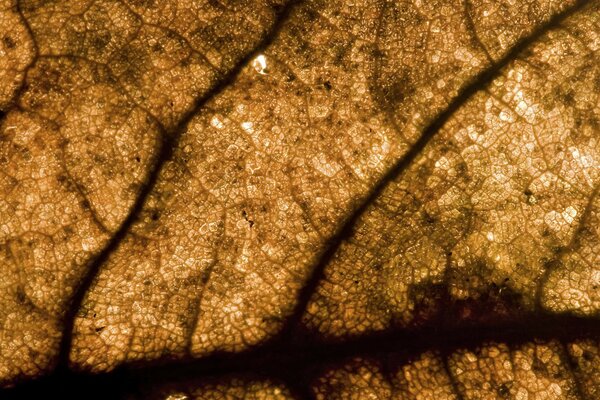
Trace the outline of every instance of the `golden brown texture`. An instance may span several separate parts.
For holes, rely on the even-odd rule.
[[[156,387],[152,385],[143,389],[142,391],[144,398],[154,400],[214,400],[237,399],[260,400],[280,400],[293,399],[294,397],[288,389],[282,383],[260,378],[223,377],[225,378],[211,379],[201,384],[190,382]]]
[[[464,326],[487,327],[570,313],[592,322],[598,315],[598,161],[599,17],[597,3],[540,1],[297,1],[287,5],[282,1],[95,1],[28,1],[1,3],[0,20],[11,28],[0,44],[0,194],[0,382],[4,385],[48,373],[56,364],[60,345],[62,367],[102,374],[131,364],[151,366],[156,360],[183,364],[217,354],[242,354],[271,340],[284,328],[297,334],[296,320],[319,340],[386,332],[452,330],[454,336]],[[381,360],[364,356],[325,375],[312,386],[318,398],[375,397],[488,398],[583,398],[595,395],[594,343],[582,339],[561,347],[559,341],[533,342],[528,338],[516,347],[500,342],[471,352],[454,349],[442,355],[434,342],[413,352],[414,362],[392,363],[404,372],[380,377]],[[284,384],[250,378],[200,386],[184,396],[224,398],[288,396]]]
[[[239,351],[269,338],[279,330],[328,239],[393,162],[406,153],[428,123],[440,112],[466,83],[491,63],[474,34],[467,11],[444,2],[363,3],[347,8],[344,2],[308,2],[297,7],[270,46],[249,63],[230,86],[203,107],[189,124],[170,160],[166,162],[138,221],[102,270],[84,303],[85,314],[76,322],[73,362],[94,370],[110,369],[122,361],[157,358],[164,354],[197,356],[217,351]],[[520,26],[506,27],[517,38],[530,32]],[[334,312],[324,318],[338,319]]]
[[[470,98],[447,122],[404,173],[391,182],[360,218],[352,235],[340,245],[310,303],[304,318],[308,326],[324,334],[337,336],[384,329],[394,326],[419,326],[438,317],[435,312],[455,313],[449,320],[488,322],[499,319],[518,319],[524,314],[544,310],[552,312],[572,311],[588,315],[597,314],[599,276],[594,265],[597,244],[597,188],[599,183],[600,147],[598,140],[599,102],[597,91],[600,74],[597,49],[597,33],[600,19],[596,8],[590,8],[584,13],[577,14],[546,34],[502,70],[499,76]]]
[[[35,46],[25,21],[15,8],[16,4],[16,0],[2,0],[0,3],[0,110],[3,110],[11,102],[22,83],[26,69],[33,59],[35,50]]]
[[[575,342],[565,344],[555,341],[537,341],[513,345],[490,343],[469,349],[459,349],[448,355],[428,351],[411,360],[398,363],[392,356],[377,358],[357,358],[329,368],[314,381],[313,388],[317,399],[414,399],[425,400],[442,399],[485,400],[520,399],[536,400],[547,399],[591,399],[598,395],[597,376],[599,369],[598,364],[593,365],[592,358],[598,355],[598,343],[587,341],[583,344]],[[586,368],[577,367],[573,372],[572,365],[584,364]],[[583,360],[583,347],[587,353]]]
[[[161,143],[166,141],[182,118],[194,108],[196,99],[205,94],[263,37],[274,20],[273,4],[246,2],[227,8],[212,4],[170,4],[174,11],[167,22],[152,14],[153,7],[146,8],[147,16],[136,15],[136,6],[116,1],[49,2],[23,1],[2,6],[2,27],[14,27],[5,37],[3,46],[11,47],[8,60],[3,53],[1,69],[6,76],[0,94],[0,107],[7,113],[1,124],[0,158],[3,168],[0,178],[1,263],[0,330],[0,379],[8,383],[19,377],[37,375],[54,363],[63,325],[63,317],[73,293],[92,262],[127,216],[153,164]],[[193,35],[199,28],[218,31],[219,35]],[[248,21],[240,11],[249,8],[256,10]],[[188,29],[179,33],[170,29],[169,24]],[[31,39],[38,53],[33,58]],[[195,19],[199,14],[205,19],[201,24]],[[185,23],[192,18],[197,25]]]
[[[280,399],[302,399],[311,396],[316,399],[348,400],[352,399],[453,400],[540,400],[544,399],[565,400],[595,399],[599,393],[598,376],[600,372],[598,340],[576,339],[572,340],[539,340],[516,343],[487,342],[476,346],[457,348],[449,352],[427,351],[408,357],[393,351],[388,354],[356,357],[321,366],[314,372],[306,392],[293,391],[294,384],[277,383],[260,378],[221,377],[208,379],[200,377],[173,384],[151,384],[143,386],[141,398],[180,400],[223,398],[229,399],[244,398],[260,398],[265,395]]]

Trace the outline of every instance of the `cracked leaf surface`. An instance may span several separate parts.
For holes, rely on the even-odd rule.
[[[216,372],[236,364],[264,367],[273,354],[291,352],[281,365],[316,365],[309,381],[294,382],[274,365],[257,377],[240,370],[233,378],[195,377],[187,387],[161,380],[146,395],[158,398],[516,398],[586,399],[597,395],[596,344],[582,333],[576,338],[535,340],[535,320],[544,326],[569,314],[591,331],[598,314],[598,154],[598,3],[542,1],[368,1],[362,2],[284,1],[26,1],[2,3],[0,20],[11,28],[0,45],[0,164],[0,247],[0,381],[5,385],[50,373],[57,365],[66,377],[81,371],[111,378],[132,365],[152,370],[158,361],[205,370],[214,359]],[[398,356],[355,356],[329,363],[322,347],[332,343],[376,343],[379,334],[405,336],[409,344],[423,332],[426,341]],[[513,327],[524,340],[444,348],[431,332],[459,335],[462,328]],[[304,361],[303,345],[320,355]]]
[[[394,398],[411,399],[552,399],[571,399],[592,398],[598,391],[593,385],[588,385],[599,367],[572,372],[571,362],[580,363],[581,355],[577,356],[573,351],[581,352],[581,346],[576,342],[566,344],[555,341],[535,341],[512,346],[502,343],[491,343],[468,349],[459,349],[448,355],[432,352],[426,352],[411,360],[398,362],[391,356],[367,359],[361,358],[349,360],[342,364],[331,367],[315,380],[313,387],[317,399],[363,399],[367,398],[390,399]],[[599,345],[588,343],[592,355],[596,354]]]
[[[168,22],[152,15],[150,7],[143,17],[135,12],[137,6],[118,2],[87,1],[77,2],[51,2],[23,1],[18,4],[10,2],[2,6],[2,27],[15,27],[4,36],[0,69],[3,75],[0,102],[3,113],[0,154],[3,167],[0,183],[0,206],[2,267],[0,378],[6,382],[37,374],[54,364],[65,316],[74,292],[94,261],[126,218],[156,162],[156,155],[175,133],[177,125],[194,108],[196,100],[207,93],[265,34],[274,21],[274,4],[246,2],[228,8],[213,4],[173,4],[174,13]],[[218,35],[193,35],[198,28],[216,29],[229,40],[236,36],[245,38],[222,48]],[[249,20],[240,21],[241,11],[250,7],[255,11]],[[206,20],[196,25],[183,23],[199,13]],[[178,33],[169,28],[169,23],[189,29]]]
[[[190,353],[197,356],[217,351],[238,351],[265,340],[277,332],[294,305],[296,297],[328,239],[390,165],[409,149],[429,121],[447,105],[461,87],[490,63],[483,46],[477,42],[466,8],[455,9],[446,3],[364,3],[348,9],[344,3],[309,2],[296,8],[272,43],[240,72],[233,84],[200,109],[183,134],[171,160],[167,161],[142,211],[140,220],[102,269],[87,298],[86,314],[77,319],[73,362],[94,370],[114,367],[119,362]],[[529,33],[514,26],[514,37]]]
[[[517,343],[503,342],[486,342],[476,346],[459,347],[450,352],[428,351],[407,357],[398,351],[385,354],[350,358],[320,367],[312,373],[309,395],[316,399],[404,399],[408,400],[459,399],[468,400],[539,399],[592,399],[598,394],[598,341],[589,339],[569,339],[565,340],[536,340]],[[184,382],[167,385],[148,384],[141,391],[144,398],[163,399],[238,398],[235,391],[241,389],[240,395],[254,396],[266,394],[283,399],[302,399],[305,394],[290,390],[294,385],[253,377],[226,376],[213,380],[192,379]],[[215,397],[214,389],[221,397]]]
[[[540,309],[552,312],[572,311],[589,315],[597,312],[596,280],[592,246],[597,245],[595,226],[600,149],[597,134],[600,112],[597,94],[588,90],[596,86],[600,75],[596,50],[597,10],[592,9],[569,19],[543,37],[503,69],[498,77],[469,99],[447,122],[404,173],[391,182],[360,218],[351,237],[341,243],[309,305],[304,319],[309,328],[333,336],[355,334],[397,326],[414,327],[429,323],[495,323],[502,319],[516,319]],[[446,321],[437,321],[440,311]]]

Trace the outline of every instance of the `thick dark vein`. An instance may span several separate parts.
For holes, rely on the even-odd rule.
[[[200,359],[174,360],[157,363],[144,363],[124,365],[111,372],[93,375],[71,372],[59,377],[51,376],[22,384],[14,389],[0,390],[0,399],[17,399],[32,398],[39,393],[47,397],[67,399],[85,397],[91,399],[119,398],[133,394],[141,388],[182,383],[196,384],[205,380],[231,375],[265,377],[291,385],[290,389],[300,399],[311,399],[310,386],[329,366],[339,365],[354,357],[387,357],[392,353],[398,366],[429,350],[435,350],[448,355],[459,349],[473,349],[490,342],[501,342],[513,347],[536,340],[557,340],[565,342],[577,339],[596,338],[600,335],[600,320],[563,315],[531,315],[519,321],[491,327],[454,327],[447,329],[397,330],[366,335],[338,342],[315,342],[298,343],[282,348],[280,343],[273,342],[262,347],[235,354],[223,353]]]
[[[574,14],[591,2],[587,0],[579,0],[571,7],[557,14],[526,37],[517,42],[514,47],[490,67],[479,74],[459,91],[458,95],[452,99],[446,109],[435,117],[405,155],[400,158],[380,179],[363,199],[356,209],[350,214],[337,232],[329,240],[305,285],[300,291],[297,302],[286,325],[281,332],[281,340],[286,341],[290,340],[300,328],[301,320],[312,295],[324,277],[325,268],[330,262],[343,242],[352,236],[355,226],[365,212],[376,200],[390,183],[398,179],[412,164],[429,142],[451,117],[474,95],[478,92],[485,89],[501,73],[503,69],[518,57],[525,50],[551,29],[558,27],[565,19]]]
[[[179,122],[172,130],[165,132],[156,159],[149,173],[145,183],[141,186],[139,194],[129,213],[107,245],[91,263],[86,273],[76,288],[64,317],[64,327],[59,349],[58,362],[58,374],[64,374],[68,370],[69,358],[73,337],[73,330],[76,317],[86,294],[100,271],[101,267],[116,249],[127,234],[131,226],[139,216],[148,197],[155,186],[164,164],[171,158],[173,149],[177,146],[179,139],[194,116],[212,99],[219,94],[233,82],[239,74],[244,66],[265,48],[269,46],[278,35],[294,8],[301,3],[301,0],[293,0],[277,11],[276,20],[270,30],[255,48],[244,57],[238,61],[234,68],[220,79],[213,88],[195,101],[193,107],[185,113]]]
[[[275,39],[292,11],[301,0],[289,2],[278,14],[278,18],[272,29],[258,46],[238,63],[213,89],[196,101],[194,106],[165,138],[161,145],[159,154],[130,212],[113,237],[91,265],[83,280],[76,289],[65,317],[64,332],[60,345],[59,368],[54,375],[24,384],[14,390],[0,390],[0,398],[31,398],[33,394],[42,393],[49,398],[58,393],[67,398],[78,398],[85,393],[87,398],[114,398],[118,394],[134,392],[138,385],[151,381],[158,383],[228,373],[241,373],[249,371],[264,371],[267,376],[286,377],[285,381],[293,380],[295,373],[303,374],[315,365],[339,361],[356,354],[380,354],[405,350],[407,357],[426,349],[449,349],[461,346],[473,346],[490,340],[512,342],[519,342],[533,338],[568,338],[584,335],[600,336],[600,324],[598,320],[564,316],[552,316],[542,313],[536,317],[527,318],[521,323],[492,328],[434,329],[419,332],[397,331],[368,335],[338,343],[298,342],[290,345],[287,340],[297,327],[314,290],[323,277],[324,270],[342,242],[352,234],[353,229],[360,217],[390,183],[402,175],[438,131],[469,98],[486,86],[521,52],[549,30],[590,2],[581,0],[567,10],[557,15],[520,42],[501,59],[463,88],[444,111],[432,121],[409,151],[385,174],[329,242],[310,278],[299,294],[299,300],[280,337],[264,346],[237,354],[217,354],[203,359],[170,361],[160,364],[131,365],[125,365],[112,372],[91,376],[67,370],[75,317],[87,292],[103,264],[125,236],[138,216],[148,196],[154,187],[162,168],[193,116],[233,81],[245,65]]]

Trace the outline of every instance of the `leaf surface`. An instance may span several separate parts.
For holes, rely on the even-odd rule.
[[[9,2],[3,8],[2,25],[3,47],[1,69],[4,75],[0,105],[5,114],[1,126],[1,151],[3,168],[0,184],[0,219],[3,225],[0,241],[2,248],[0,264],[2,268],[0,378],[8,383],[25,376],[37,376],[55,363],[62,332],[70,329],[69,310],[81,288],[104,252],[119,236],[152,176],[160,165],[159,155],[167,150],[203,96],[207,95],[266,34],[275,20],[275,4],[249,2],[232,7],[215,4],[194,5],[163,2],[139,12],[140,5],[117,1],[47,2],[33,1]],[[254,9],[251,19],[245,19],[243,10]],[[209,35],[202,34],[202,30],[220,32]]]
[[[439,2],[261,2],[219,3],[111,1],[8,3],[0,17],[15,29],[0,61],[2,121],[2,257],[0,377],[5,386],[58,371],[79,380],[79,371],[110,379],[135,366],[135,376],[158,374],[163,363],[178,368],[192,367],[181,395],[202,398],[273,397],[361,398],[426,396],[464,398],[594,398],[597,373],[587,359],[597,353],[598,279],[598,98],[598,2]],[[308,378],[297,384],[259,360],[287,350]],[[415,345],[398,356],[396,348],[359,355],[382,336]],[[178,383],[162,377],[156,385],[139,384],[157,396],[177,398]],[[200,378],[213,359],[237,373],[231,378]],[[557,338],[547,334],[548,325],[567,320],[583,327]],[[362,344],[330,361],[322,352],[328,345],[347,347],[355,341]],[[266,367],[260,377],[232,367],[238,357],[247,367]],[[458,339],[455,347],[441,345],[436,331]],[[495,327],[515,329],[510,338],[493,337]],[[474,328],[490,333],[470,344],[468,337]],[[477,384],[493,375],[496,382],[478,392]],[[301,349],[312,349],[317,356],[300,361]],[[537,341],[536,322],[540,323],[546,339]]]

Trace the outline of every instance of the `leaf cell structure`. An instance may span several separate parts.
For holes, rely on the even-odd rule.
[[[598,348],[600,293],[599,245],[600,18],[598,1],[503,0],[367,1],[278,0],[202,1],[81,0],[68,1],[0,1],[0,397],[29,398],[45,392],[63,397],[187,399],[255,398],[550,399],[594,399],[600,386]]]

